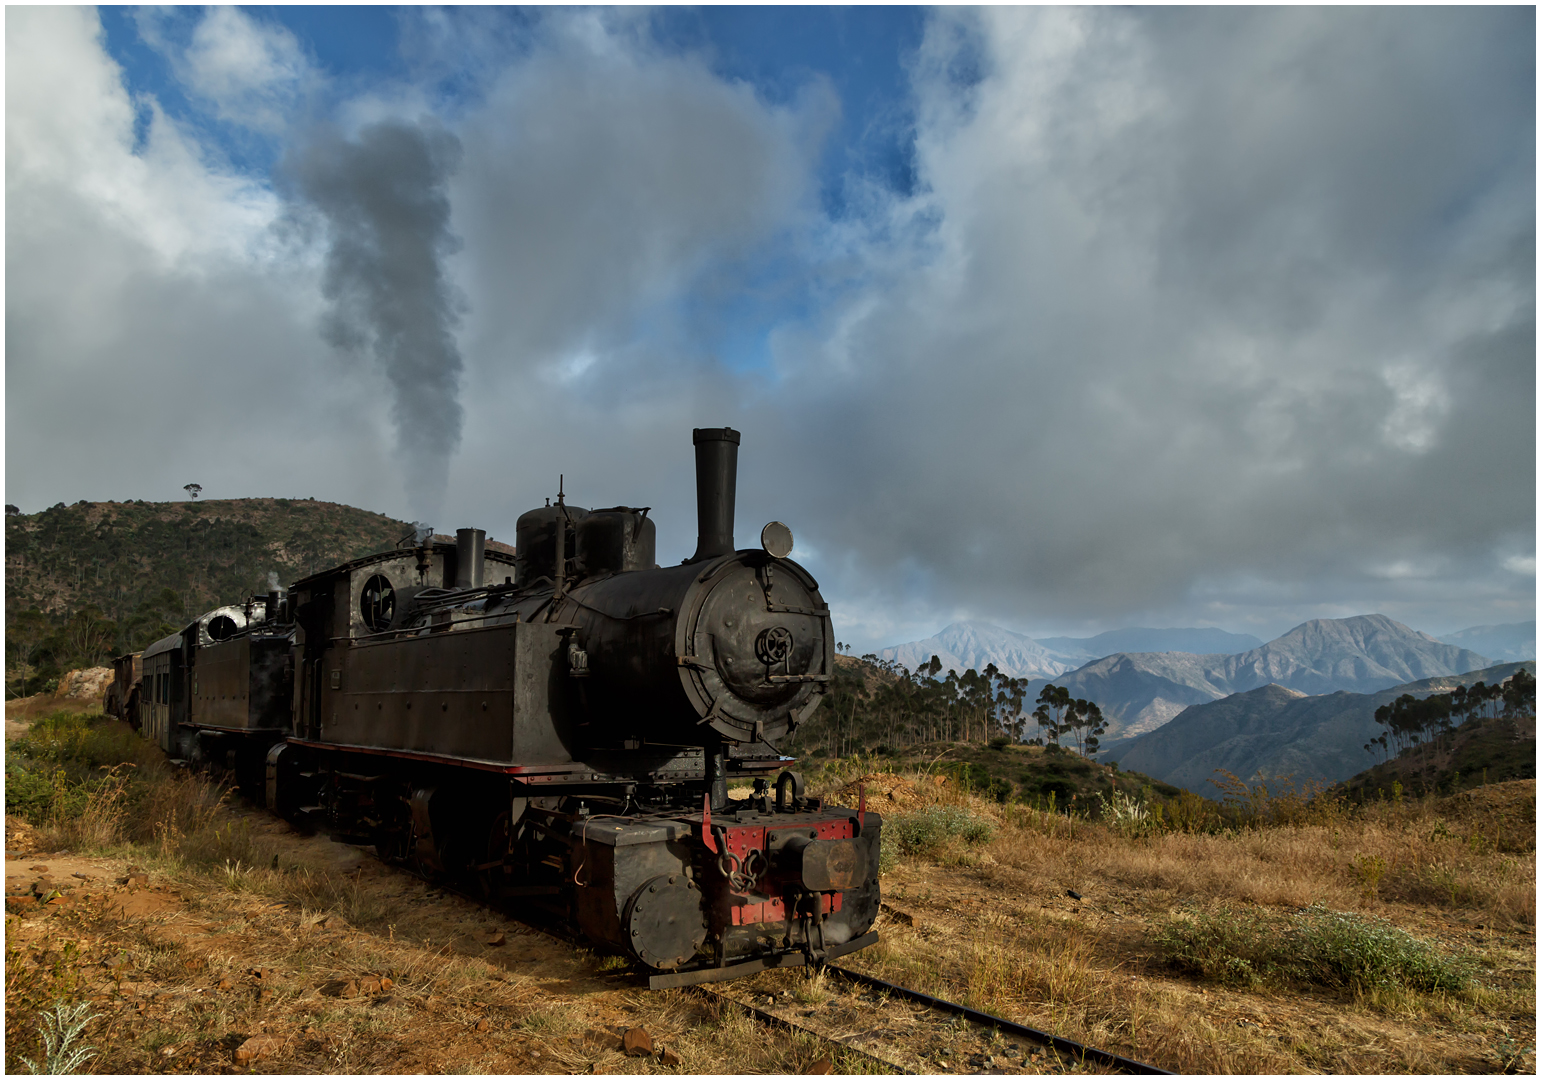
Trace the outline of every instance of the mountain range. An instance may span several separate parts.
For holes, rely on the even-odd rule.
[[[1035,639],[988,623],[967,621],[952,624],[931,637],[881,650],[877,655],[911,669],[926,664],[935,655],[945,671],[952,668],[960,673],[970,668],[981,671],[992,662],[1001,673],[1017,678],[1053,678],[1093,660],[1119,652],[1235,652],[1263,645],[1261,640],[1251,635],[1237,634],[1214,628],[1178,628],[1170,629],[1128,628],[1106,632],[1089,638],[1057,637]]]
[[[1165,653],[1114,654],[1053,679],[1055,685],[1067,687],[1073,696],[1098,702],[1109,721],[1107,736],[1136,735],[1158,728],[1188,707],[1273,684],[1310,696],[1342,691],[1366,694],[1408,682],[1491,667],[1489,658],[1438,641],[1379,614],[1333,620],[1312,620],[1257,648],[1232,655]],[[1041,684],[1036,679],[1029,687],[1029,698],[1035,698]]]
[[[1472,627],[1439,636],[1440,641],[1479,653],[1496,661],[1518,661],[1536,658],[1536,620],[1522,622]]]
[[[911,670],[927,664],[933,655],[941,661],[943,671],[951,669],[961,673],[970,668],[980,672],[993,663],[1000,672],[1015,678],[1052,678],[1073,669],[1086,659],[1080,655],[1052,650],[1032,638],[987,623],[975,622],[961,622],[950,625],[933,637],[884,649],[877,654],[880,659],[894,661]]]
[[[1240,652],[1262,646],[1263,640],[1249,634],[1236,634],[1216,628],[1175,628],[1171,629],[1127,628],[1107,632],[1088,638],[1054,637],[1036,639],[1040,645],[1064,655],[1093,660],[1116,653],[1159,652],[1179,652],[1203,654]]]
[[[1124,630],[1085,639],[1035,639],[982,622],[955,622],[934,637],[883,650],[878,656],[913,669],[936,655],[945,669],[980,670],[992,662],[1005,675],[1030,678],[1029,701],[1050,681],[1099,704],[1109,723],[1104,744],[1156,729],[1189,707],[1273,684],[1310,696],[1343,691],[1364,694],[1415,681],[1491,667],[1492,659],[1471,649],[1442,642],[1380,614],[1310,621],[1271,641],[1235,651],[1189,652],[1179,646],[1256,643],[1256,639],[1215,629]],[[1086,661],[1087,654],[1102,646],[1123,642],[1148,646],[1144,651],[1120,651]]]
[[[1534,673],[1534,660],[1408,682],[1369,693],[1336,692],[1312,696],[1273,683],[1189,708],[1161,727],[1120,744],[1107,755],[1125,768],[1204,794],[1215,794],[1207,782],[1222,768],[1246,780],[1261,770],[1266,777],[1291,775],[1297,783],[1312,779],[1329,783],[1346,780],[1375,763],[1363,745],[1383,731],[1373,718],[1376,709],[1407,693],[1420,698],[1480,681],[1492,684],[1503,681],[1522,667]]]
[[[413,530],[412,524],[342,504],[287,497],[167,502],[126,501],[61,503],[35,514],[7,514],[5,521],[5,600],[7,616],[32,607],[59,618],[90,604],[117,621],[168,588],[175,593],[183,616],[223,603],[238,603],[251,593],[267,591],[270,572],[285,585],[313,571],[391,546]]]

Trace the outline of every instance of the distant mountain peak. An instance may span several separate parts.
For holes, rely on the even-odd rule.
[[[1440,635],[1438,639],[1447,644],[1474,651],[1497,660],[1510,661],[1534,660],[1537,656],[1536,639],[1536,619],[1521,622],[1476,626]]]
[[[1395,685],[1489,667],[1492,662],[1483,655],[1443,643],[1378,613],[1347,618],[1308,620],[1266,644],[1236,654],[1126,653],[1104,657],[1053,679],[1077,696],[1096,701],[1109,719],[1109,739],[1157,730],[1187,707],[1265,688],[1270,684],[1295,693],[1320,696],[1337,692],[1371,693]]]
[[[1015,678],[1052,678],[1076,666],[1076,659],[1063,657],[1047,649],[1028,636],[983,621],[961,620],[952,623],[932,637],[883,649],[878,654],[880,658],[896,662],[912,670],[929,662],[933,655],[939,658],[943,671],[951,669],[961,673],[970,668],[980,672],[991,663],[1005,675]]]

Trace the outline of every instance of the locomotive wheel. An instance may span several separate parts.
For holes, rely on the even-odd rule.
[[[410,807],[404,798],[397,793],[388,803],[380,807],[384,819],[375,834],[375,847],[377,855],[384,861],[392,863],[405,863],[412,851],[412,821]]]
[[[492,822],[489,829],[483,866],[477,870],[477,881],[484,899],[495,902],[500,896],[507,872],[506,858],[511,849],[512,832],[509,813],[503,811]]]

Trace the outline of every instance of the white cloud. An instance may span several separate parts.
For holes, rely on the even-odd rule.
[[[360,374],[345,386],[314,331],[321,304],[312,254],[287,249],[271,232],[279,204],[267,188],[205,164],[202,148],[152,104],[144,145],[135,151],[134,110],[117,67],[102,49],[100,25],[90,9],[39,7],[7,12],[7,334],[7,499],[28,510],[74,498],[175,498],[183,484],[196,479],[210,496],[282,494],[354,498],[371,487],[390,496],[393,487],[377,465],[384,396]]]
[[[147,41],[164,54],[190,93],[210,106],[220,119],[271,134],[280,131],[288,124],[293,108],[317,76],[296,38],[282,25],[260,22],[238,7],[212,6],[204,10],[185,49],[179,48],[163,27],[169,13],[159,9],[144,9],[136,21]]]
[[[1439,379],[1410,366],[1393,364],[1382,371],[1382,376],[1394,395],[1394,404],[1380,428],[1387,443],[1408,452],[1421,453],[1430,450],[1437,440],[1441,421],[1449,407],[1449,400]]]
[[[19,9],[7,21],[7,193],[25,213],[12,216],[11,228],[40,236],[64,223],[34,216],[48,213],[55,200],[74,196],[86,202],[105,223],[150,248],[163,268],[181,262],[243,255],[266,242],[265,232],[278,204],[267,190],[243,178],[205,168],[200,148],[152,102],[145,105],[150,115],[143,147],[135,152],[135,107],[121,83],[120,72],[101,50],[95,15],[86,8]]]
[[[461,130],[467,158],[456,183],[456,225],[467,242],[462,273],[471,308],[470,352],[514,374],[583,351],[614,355],[648,333],[668,332],[672,307],[715,286],[701,275],[721,271],[795,221],[808,189],[807,116],[762,105],[747,86],[724,84],[699,63],[635,48],[609,34],[592,12],[555,18],[546,47],[506,70],[490,89],[485,106],[467,116]]]
[[[1024,628],[1215,623],[1266,634],[1314,615],[1380,610],[1416,625],[1497,623],[1482,607],[1514,602],[1515,575],[1533,577],[1534,550],[1534,132],[1532,15],[1520,9],[987,9],[937,11],[915,63],[917,189],[907,198],[855,182],[854,216],[829,222],[816,206],[818,148],[840,104],[820,81],[782,107],[648,41],[646,16],[610,11],[545,11],[514,33],[487,12],[409,14],[416,81],[367,86],[335,107],[340,128],[435,113],[466,151],[451,187],[452,278],[469,303],[462,325],[464,431],[439,526],[476,525],[510,539],[516,517],[565,480],[578,503],[653,505],[664,561],[693,549],[690,426],[742,428],[738,532],[746,545],[766,519],[787,521],[843,621],[841,635],[874,648],[966,616]],[[321,342],[321,248],[264,184],[236,174],[149,100],[130,99],[90,10],[14,8],[7,15],[7,499],[31,510],[64,498],[176,497],[195,478],[210,494],[315,494],[405,516],[384,379]],[[320,78],[290,35],[236,9],[211,10],[178,48],[156,38],[196,100],[236,125],[280,134]],[[770,333],[771,370],[741,370],[713,355],[749,301],[791,312]],[[459,72],[478,90],[448,105],[435,98],[438,79]],[[49,444],[64,419],[90,437]],[[230,451],[260,429],[262,452]]]
[[[1534,130],[1530,95],[1503,89],[1531,69],[1503,15],[1296,9],[1229,11],[987,8],[939,12],[921,54],[916,217],[937,222],[927,260],[907,270],[880,245],[871,262],[899,269],[830,314],[781,358],[808,406],[776,414],[782,441],[801,450],[790,475],[817,476],[824,461],[841,464],[804,502],[825,547],[863,553],[853,576],[880,582],[911,558],[933,569],[931,603],[1031,621],[1180,608],[1195,581],[1257,574],[1301,587],[1336,578],[1349,594],[1394,603],[1415,580],[1369,567],[1478,564],[1495,535],[1534,525],[1530,463],[1507,486],[1473,480],[1534,458],[1533,154],[1511,140]],[[1429,492],[1461,493],[1462,515],[1429,514]]]

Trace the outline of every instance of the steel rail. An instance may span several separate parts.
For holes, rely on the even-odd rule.
[[[708,983],[692,983],[673,988],[728,1003],[743,1010],[761,1023],[803,1033],[863,1057],[887,1070],[906,1075],[913,1075],[913,1071],[844,1041],[775,1015],[725,994]],[[432,882],[434,888],[496,911],[517,921],[533,933],[573,948],[581,947],[583,943],[558,927],[544,923],[529,912],[515,912],[510,906],[491,901],[462,889]],[[429,880],[405,867],[378,860],[392,869],[402,871],[425,882]]]
[[[898,1074],[914,1075],[913,1071],[840,1039],[817,1031],[760,1009],[755,1006],[738,1000],[707,984],[695,984],[682,988],[695,994],[729,1003],[745,1011],[760,1023],[810,1035],[822,1042],[831,1043],[842,1049],[860,1056]]]
[[[945,1000],[868,975],[832,964],[825,964],[824,968],[846,979],[916,1001],[941,1011],[951,1012],[979,1025],[991,1027],[1048,1045],[1057,1052],[1085,1061],[1092,1061],[1134,1074],[1173,1075],[1171,1071],[1092,1047],[956,1003]]]
[[[1154,1075],[1176,1075],[1170,1071],[1083,1044],[834,964],[825,962],[817,966],[847,980],[909,999],[939,1011],[950,1012],[982,1027],[992,1027],[1048,1046],[1057,1052],[1082,1061],[1093,1061],[1131,1074]],[[807,1034],[823,1042],[831,1043],[900,1074],[913,1075],[913,1071],[852,1044],[767,1012],[730,996],[703,982],[682,985],[676,988],[729,1003],[745,1011],[759,1022]],[[382,864],[430,884],[437,889],[499,912],[516,920],[532,932],[575,948],[582,943],[553,925],[545,925],[529,911],[516,912],[508,905],[489,900],[457,887],[425,878],[409,869],[374,856]]]

